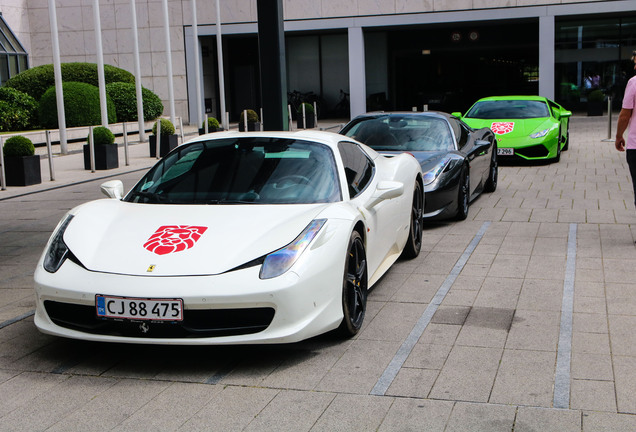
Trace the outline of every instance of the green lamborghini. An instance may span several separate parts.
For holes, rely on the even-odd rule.
[[[473,128],[489,127],[496,135],[498,143],[497,153],[500,160],[512,159],[533,161],[538,160],[548,160],[556,162],[560,160],[561,150],[568,150],[569,138],[569,119],[572,113],[554,102],[544,97],[536,96],[499,96],[479,99],[463,116],[459,113],[453,113]]]

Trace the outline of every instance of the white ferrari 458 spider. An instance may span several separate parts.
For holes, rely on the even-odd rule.
[[[157,163],[125,196],[121,180],[105,182],[101,189],[109,198],[82,204],[65,215],[51,236],[35,272],[37,303],[35,325],[44,333],[85,340],[163,344],[226,344],[295,342],[336,329],[345,337],[357,334],[363,322],[368,290],[401,255],[409,259],[420,254],[424,197],[419,163],[408,153],[387,158],[353,139],[327,132],[274,132],[252,133],[223,132],[201,136],[178,147]]]

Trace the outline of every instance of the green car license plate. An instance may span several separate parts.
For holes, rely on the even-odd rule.
[[[497,155],[504,156],[510,156],[514,155],[514,149],[512,148],[498,148],[497,151]]]

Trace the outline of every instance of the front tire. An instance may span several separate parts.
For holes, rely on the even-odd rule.
[[[553,158],[553,162],[557,163],[560,161],[561,155],[561,143],[560,139],[561,135],[561,130],[559,130],[559,132],[557,144],[557,153],[554,159]]]
[[[498,173],[497,149],[496,145],[493,147],[491,161],[489,171],[489,176],[485,184],[484,189],[487,192],[493,192],[497,189]]]
[[[350,238],[346,256],[342,295],[342,299],[343,319],[338,329],[339,336],[348,338],[357,334],[361,327],[365,316],[368,284],[367,265],[366,256],[362,239],[360,235],[357,231],[353,231]]]
[[[418,256],[420,252],[422,244],[422,234],[423,230],[422,217],[424,204],[423,201],[424,200],[420,183],[416,181],[414,186],[413,199],[411,210],[411,215],[409,236],[406,244],[401,256],[407,259],[412,259]]]
[[[464,166],[461,171],[458,190],[458,197],[456,219],[461,221],[466,219],[468,215],[469,208],[470,192],[470,187],[469,189],[470,182],[468,170],[466,166]]]

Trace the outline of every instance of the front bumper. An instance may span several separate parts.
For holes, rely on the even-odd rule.
[[[337,328],[342,319],[342,290],[345,244],[341,254],[319,249],[321,266],[309,265],[309,260],[300,261],[289,271],[279,277],[266,280],[259,279],[259,266],[218,275],[181,277],[161,277],[133,276],[93,272],[67,260],[55,274],[47,273],[39,263],[35,274],[36,306],[35,323],[38,329],[44,333],[81,340],[150,344],[176,344],[187,345],[267,343],[287,343],[299,341]],[[95,316],[95,298],[97,294],[125,297],[183,299],[184,321],[175,323],[121,320],[104,320]]]
[[[546,160],[556,158],[558,153],[558,146],[559,140],[557,134],[553,133],[541,139],[533,139],[528,137],[508,139],[502,139],[498,138],[498,149],[510,148],[514,149],[514,155],[509,156],[498,154],[499,161],[514,160],[525,160],[529,161],[536,160]]]

